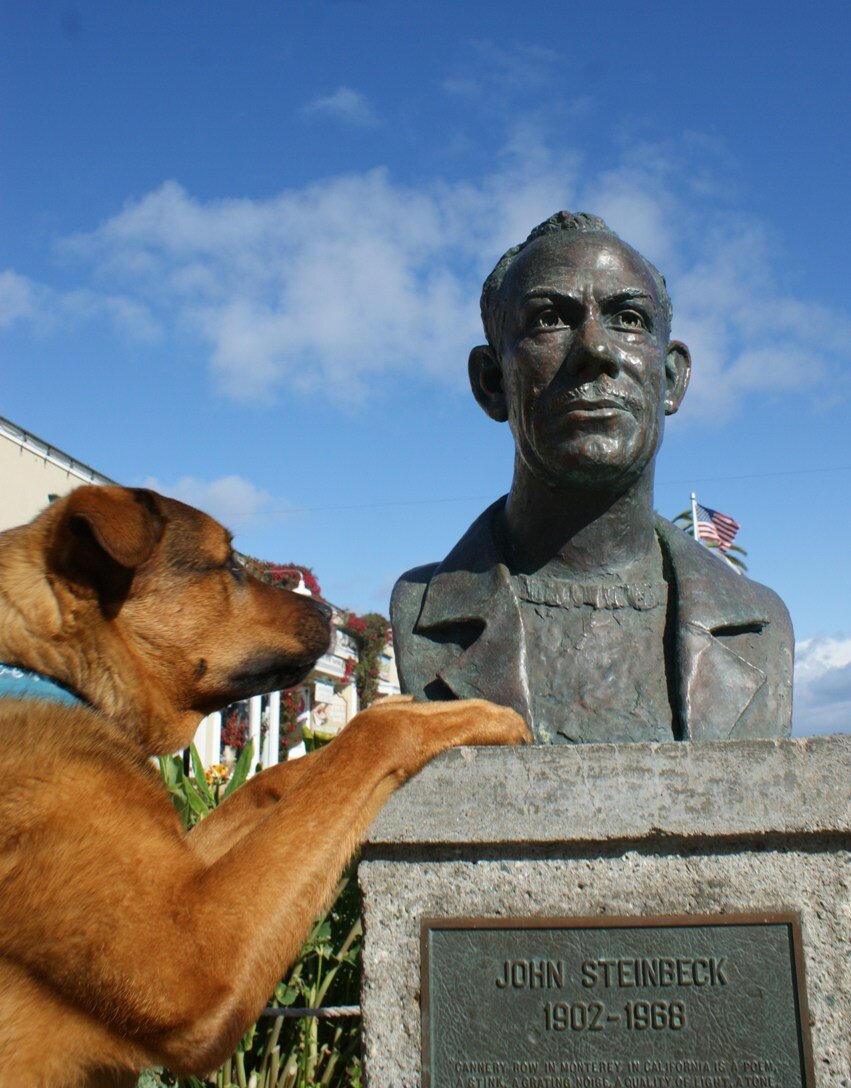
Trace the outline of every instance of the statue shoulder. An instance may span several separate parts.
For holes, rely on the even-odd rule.
[[[403,637],[412,631],[418,617],[426,589],[434,573],[438,569],[439,563],[430,563],[412,569],[402,574],[396,582],[391,595],[390,608],[390,616],[395,638]]]
[[[479,515],[456,544],[442,561],[426,564],[409,570],[398,579],[392,592],[390,607],[391,622],[398,652],[399,642],[411,634],[419,616],[427,588],[436,574],[444,575],[470,571],[479,572],[489,568],[500,561],[494,541],[491,527],[494,514],[504,506],[505,499],[504,495]]]
[[[735,737],[789,736],[792,703],[791,698],[794,643],[792,624],[785,604],[773,590],[736,572],[718,556],[698,543],[685,532],[661,518],[657,518],[656,529],[671,564],[677,596],[677,624],[680,631],[703,630],[717,648],[727,652],[755,670],[762,681],[748,706],[735,725]]]
[[[439,567],[438,562],[415,568],[403,574],[397,581],[392,592],[390,606],[390,616],[398,673],[402,692],[421,698],[425,698],[425,686],[431,677],[431,645],[413,632],[421,611],[424,595],[433,574]]]
[[[656,527],[676,570],[682,591],[699,605],[704,605],[709,612],[728,609],[732,612],[749,612],[771,623],[777,636],[791,642],[792,636],[791,622],[787,608],[777,593],[768,587],[735,571],[718,556],[694,540],[691,535],[657,515]]]
[[[774,626],[778,636],[789,642],[793,641],[792,621],[787,607],[781,597],[771,588],[750,579],[745,579],[751,590]]]

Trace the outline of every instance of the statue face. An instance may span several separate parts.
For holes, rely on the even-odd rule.
[[[506,313],[499,356],[504,412],[512,430],[518,454],[534,474],[552,486],[620,486],[637,478],[654,457],[661,442],[665,413],[676,411],[687,381],[688,357],[685,347],[667,344],[667,323],[652,278],[642,258],[628,246],[604,234],[561,232],[541,237],[524,249],[510,268],[501,287]],[[666,369],[666,362],[681,349],[685,356],[685,379],[677,378],[677,358]]]

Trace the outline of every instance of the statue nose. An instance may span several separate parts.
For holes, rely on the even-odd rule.
[[[616,375],[620,369],[619,353],[616,346],[612,343],[604,326],[596,315],[590,313],[576,331],[568,359],[577,374],[593,376],[602,371],[612,376]]]

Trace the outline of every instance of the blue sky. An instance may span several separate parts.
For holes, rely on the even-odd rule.
[[[477,311],[481,281],[503,251],[559,207],[598,213],[666,273],[674,304],[674,333],[692,348],[694,375],[683,409],[669,424],[657,472],[657,508],[669,517],[688,505],[689,492],[740,521],[752,577],[777,589],[790,606],[799,644],[798,725],[809,732],[851,724],[851,579],[847,562],[851,324],[847,294],[849,131],[845,120],[851,89],[847,52],[851,7],[839,1],[779,8],[766,2],[538,3],[277,2],[11,3],[0,4],[0,353],[0,414],[124,483],[147,483],[210,509],[234,528],[243,551],[313,566],[329,598],[358,610],[385,610],[392,581],[406,567],[441,557],[485,504],[507,489],[511,468],[510,435],[480,412],[466,387],[466,354],[482,338]]]

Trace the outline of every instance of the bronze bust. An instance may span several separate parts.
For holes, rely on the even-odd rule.
[[[400,578],[392,594],[391,613],[402,690],[426,699],[483,697],[513,707],[528,719],[538,742],[651,741],[786,736],[790,729],[793,636],[788,612],[774,592],[740,575],[653,511],[654,468],[666,417],[676,412],[687,389],[691,361],[685,344],[669,338],[672,310],[664,279],[652,265],[594,216],[559,212],[502,257],[482,288],[482,317],[488,343],[471,350],[469,376],[476,401],[494,421],[509,423],[516,448],[511,491],[482,514],[442,562],[414,569]]]

